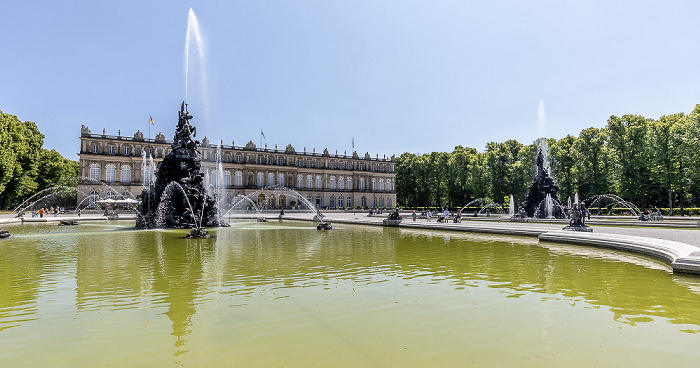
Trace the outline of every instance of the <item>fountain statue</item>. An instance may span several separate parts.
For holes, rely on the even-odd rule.
[[[207,194],[203,181],[204,178],[197,149],[199,141],[193,139],[196,135],[196,128],[188,122],[194,117],[188,112],[187,105],[183,102],[180,109],[176,131],[171,145],[172,150],[158,165],[155,175],[155,181],[152,186],[146,187],[142,190],[140,214],[136,226],[141,229],[154,228],[193,228],[188,237],[208,237],[207,231],[203,227],[211,227],[228,226],[219,217],[215,198]]]
[[[579,203],[574,203],[572,208],[569,211],[569,216],[570,220],[569,225],[563,228],[563,230],[577,231],[592,232],[591,228],[585,224],[586,217],[590,217],[590,212],[586,208],[583,202]]]
[[[529,187],[529,191],[525,200],[520,207],[520,213],[524,212],[529,217],[534,217],[543,218],[550,217],[563,218],[566,214],[561,211],[561,206],[554,206],[553,203],[559,203],[557,195],[559,188],[554,182],[554,180],[549,176],[547,168],[544,165],[545,160],[541,148],[538,153],[536,162],[537,166],[537,172],[532,182]]]

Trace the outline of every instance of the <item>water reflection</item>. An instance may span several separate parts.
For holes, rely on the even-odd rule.
[[[68,324],[80,323],[81,316],[116,313],[125,310],[141,310],[146,327],[160,315],[170,320],[169,334],[176,359],[188,352],[188,337],[197,329],[211,329],[211,310],[222,310],[223,315],[240,313],[248,305],[266,305],[285,298],[293,298],[308,289],[334,290],[346,287],[352,291],[385,283],[384,293],[395,293],[402,288],[413,288],[417,285],[446,285],[457,295],[484,287],[504,293],[509,298],[517,299],[527,295],[539,295],[544,306],[551,299],[609,308],[616,323],[634,325],[664,318],[678,325],[680,331],[697,333],[700,323],[698,293],[700,286],[697,278],[669,275],[669,268],[657,261],[628,254],[579,247],[537,243],[532,239],[374,227],[339,226],[331,232],[316,231],[306,223],[236,223],[231,228],[213,230],[214,239],[184,240],[185,231],[132,231],[127,228],[90,227],[85,226],[69,231],[55,227],[19,229],[15,238],[0,242],[0,332],[41,320],[42,295],[72,289],[75,294],[61,293],[62,298],[74,297],[75,317],[70,309],[61,310]],[[210,311],[198,321],[197,314],[206,308]],[[328,297],[345,298],[344,290]],[[546,323],[542,328],[543,338],[548,335]],[[98,321],[108,326],[108,317]]]

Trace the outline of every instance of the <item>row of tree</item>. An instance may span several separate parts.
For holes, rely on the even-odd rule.
[[[569,135],[559,140],[549,139],[525,145],[511,139],[501,143],[488,143],[484,152],[459,146],[452,152],[437,152],[421,155],[406,153],[397,158],[396,171],[397,203],[406,207],[440,207],[459,208],[476,198],[488,198],[503,204],[512,193],[518,203],[524,200],[535,172],[535,157],[540,146],[548,147],[550,172],[560,188],[560,198],[574,197],[577,192],[582,200],[601,194],[615,194],[636,204],[639,208],[668,207],[680,208],[700,205],[700,104],[689,114],[681,113],[663,116],[656,120],[637,115],[611,116],[604,128],[590,128],[582,130],[577,137]]]
[[[79,174],[78,162],[64,158],[57,151],[44,149],[43,144],[44,135],[40,131],[34,122],[27,121],[22,122],[15,116],[0,112],[0,209],[10,209],[39,191],[57,185],[78,185],[75,179]]]

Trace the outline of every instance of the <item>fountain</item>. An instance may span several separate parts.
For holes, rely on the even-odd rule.
[[[217,227],[228,225],[219,219],[215,198],[208,194],[203,182],[204,175],[201,170],[200,158],[197,149],[199,142],[193,139],[196,134],[196,128],[188,121],[194,117],[187,111],[187,105],[183,101],[178,116],[178,122],[172,145],[172,150],[156,168],[154,185],[142,189],[141,199],[144,199],[136,226],[141,229],[156,228],[193,228],[188,237],[203,237],[207,235],[204,227]]]
[[[562,206],[559,203],[557,195],[559,188],[555,183],[548,173],[548,169],[545,165],[545,158],[541,147],[538,153],[536,162],[537,168],[537,172],[530,185],[528,194],[525,200],[520,207],[527,217],[542,218],[563,218],[566,214],[561,211]]]
[[[515,203],[513,195],[511,193],[510,197],[509,206],[509,214],[510,216],[514,216],[515,214]]]
[[[251,208],[255,211],[256,215],[256,222],[268,222],[262,211],[252,199],[247,196],[241,195],[237,195],[234,199],[234,201],[228,209],[223,213],[222,218],[230,218],[230,213],[237,207],[242,204],[250,204]]]
[[[589,208],[598,207],[599,209],[597,213],[599,215],[603,208],[608,206],[601,206],[602,203],[607,200],[611,201],[611,206],[616,206],[629,210],[630,214],[636,217],[640,218],[644,215],[642,212],[637,206],[630,202],[625,200],[618,196],[613,194],[601,194],[592,198],[590,203]]]
[[[568,216],[570,220],[569,225],[565,226],[562,230],[575,231],[592,232],[591,228],[585,224],[586,217],[590,217],[590,213],[586,208],[584,203],[578,201],[578,194],[575,194],[575,201],[573,206],[568,209]]]

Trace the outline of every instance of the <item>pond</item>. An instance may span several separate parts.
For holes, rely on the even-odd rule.
[[[409,229],[335,224],[333,231],[318,231],[312,222],[233,223],[230,228],[212,229],[213,239],[184,239],[187,230],[134,230],[133,222],[116,221],[64,227],[51,224],[10,226],[13,238],[0,240],[0,367],[191,366],[322,366],[345,367],[506,366],[559,367],[574,364],[578,366],[691,366],[700,356],[700,278],[676,275],[662,262],[632,254],[585,247],[538,243],[536,239]]]

